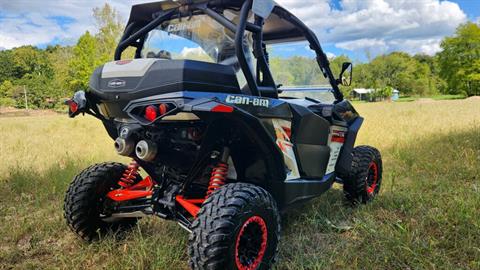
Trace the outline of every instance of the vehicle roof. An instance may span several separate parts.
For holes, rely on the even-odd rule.
[[[296,26],[276,14],[272,13],[269,17],[265,19],[265,23],[263,29],[265,43],[276,43],[303,40],[304,38],[303,34],[298,30]],[[134,5],[131,10],[130,17],[128,23],[135,22],[139,22],[147,25],[155,16],[159,12],[170,9],[180,7],[182,1],[174,0],[165,0],[161,1]],[[207,3],[210,5],[226,8],[238,9],[245,0],[190,0],[190,3]],[[291,16],[295,16],[276,3],[274,9],[279,10],[284,14]]]

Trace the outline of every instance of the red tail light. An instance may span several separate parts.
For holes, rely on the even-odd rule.
[[[78,104],[72,100],[68,100],[70,101],[67,101],[70,111],[70,112],[75,113],[77,112],[78,108]]]
[[[172,102],[167,102],[163,103],[155,103],[148,105],[143,105],[133,108],[129,113],[136,119],[143,123],[147,124],[151,124],[155,122],[168,115],[176,113],[178,108],[176,104]]]
[[[155,106],[151,105],[147,107],[146,106],[145,113],[145,119],[146,119],[151,122],[153,122],[158,117],[157,108]]]

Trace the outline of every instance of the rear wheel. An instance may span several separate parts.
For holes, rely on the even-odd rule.
[[[108,215],[108,200],[106,196],[109,191],[119,188],[118,182],[127,167],[125,165],[117,163],[104,163],[92,166],[86,169],[76,176],[66,192],[64,203],[64,216],[71,230],[83,239],[87,241],[92,241],[97,239],[109,231],[123,231],[131,228],[137,223],[137,218],[127,218],[111,222],[105,222],[102,218]]]
[[[352,172],[344,184],[344,192],[347,200],[354,204],[363,203],[367,203],[373,200],[376,196],[379,193],[382,181],[382,174],[383,166],[380,152],[375,148],[368,146],[359,146],[354,149],[353,153]]]
[[[280,226],[280,218],[275,201],[269,193],[260,187],[248,184],[238,183],[226,185],[211,195],[202,207],[196,219],[192,225],[192,232],[189,242],[190,266],[194,269],[237,269],[241,270],[260,269],[270,269],[277,253],[277,245],[279,240]]]

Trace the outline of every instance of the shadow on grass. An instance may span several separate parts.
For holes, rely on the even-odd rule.
[[[21,169],[15,168],[10,171],[10,175],[1,182],[5,182],[4,189],[0,189],[0,198],[5,200],[17,197],[21,194],[33,194],[38,202],[54,199],[59,197],[63,198],[64,193],[75,175],[88,166],[86,161],[74,161],[72,160],[61,166],[56,167],[54,166],[40,173],[36,171],[27,169]]]

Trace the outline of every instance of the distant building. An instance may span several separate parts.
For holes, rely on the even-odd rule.
[[[395,89],[394,88],[393,93],[391,99],[393,101],[398,101],[400,96],[400,91]]]
[[[358,89],[353,89],[352,96],[353,99],[356,99],[366,101],[370,101],[371,99],[371,94],[376,91],[374,89],[356,88]]]
[[[359,100],[371,102],[387,100],[397,101],[398,99],[399,101],[400,91],[393,89],[391,93],[393,94],[391,95],[386,93],[390,93],[386,91],[384,95],[383,96],[383,91],[376,93],[377,90],[373,89],[357,88],[358,89],[353,89],[352,94],[352,98],[355,100]]]

